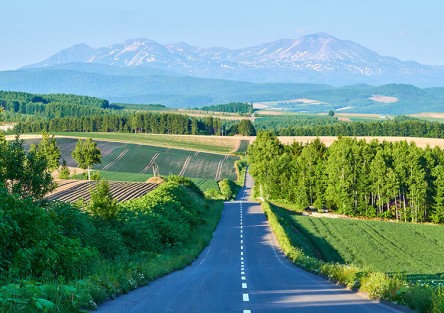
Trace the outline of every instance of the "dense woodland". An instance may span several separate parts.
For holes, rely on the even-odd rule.
[[[213,135],[228,134],[234,135],[240,132],[244,134],[254,134],[254,127],[242,121],[231,125],[224,125],[219,118],[207,117],[198,118],[176,113],[155,112],[156,110],[167,109],[163,106],[155,105],[149,106],[111,105],[105,100],[99,98],[60,94],[46,95],[36,95],[18,92],[0,92],[0,107],[3,111],[0,121],[19,122],[11,133],[38,132],[123,132],[169,134]]]
[[[166,134],[219,135],[221,131],[221,122],[219,118],[208,117],[204,118],[198,118],[190,117],[181,114],[167,113],[139,112],[131,113],[94,115],[77,117],[65,117],[46,120],[31,119],[20,123],[15,126],[14,132],[39,132],[43,131],[52,132],[120,132],[149,133]]]
[[[277,135],[284,136],[399,136],[437,138],[444,138],[444,124],[437,122],[433,122],[415,119],[400,118],[392,120],[371,122],[340,122],[310,126],[291,126],[284,128],[277,128],[278,126],[271,127]],[[260,128],[267,129],[265,126]]]
[[[313,206],[319,209],[325,207],[335,210],[339,213],[354,216],[393,218],[403,221],[430,221],[438,223],[444,223],[444,151],[438,147],[421,149],[404,141],[394,143],[373,141],[367,143],[363,140],[357,140],[353,138],[339,138],[328,149],[318,138],[306,145],[296,142],[290,145],[283,145],[271,132],[260,132],[255,142],[248,147],[248,154],[251,165],[250,171],[255,180],[257,191],[266,199],[282,200],[296,205],[301,208]]]
[[[243,114],[251,114],[254,112],[253,105],[252,103],[232,102],[231,103],[215,105],[208,106],[204,106],[200,108],[195,108],[195,110],[211,111],[216,112],[236,113]]]

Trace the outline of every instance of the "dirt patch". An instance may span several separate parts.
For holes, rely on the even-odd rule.
[[[372,100],[376,102],[385,103],[394,103],[398,101],[398,98],[394,97],[379,95],[374,95],[368,99]]]
[[[164,178],[160,177],[151,177],[145,182],[155,184],[160,184],[164,182],[165,181]]]

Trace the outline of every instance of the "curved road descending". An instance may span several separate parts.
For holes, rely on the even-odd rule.
[[[393,309],[365,298],[294,266],[285,258],[278,248],[259,203],[248,202],[253,180],[248,175],[247,184],[240,192],[237,201],[226,203],[221,219],[210,244],[193,264],[185,269],[166,276],[115,300],[104,303],[96,312],[111,313],[185,312],[190,313],[240,312],[245,313],[270,312],[398,312]]]

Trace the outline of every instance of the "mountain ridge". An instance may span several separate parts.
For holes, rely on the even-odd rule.
[[[414,61],[402,61],[396,58],[383,56],[353,41],[340,39],[325,33],[317,33],[294,39],[282,39],[249,47],[234,49],[219,47],[204,48],[190,45],[184,42],[173,43],[164,45],[146,38],[131,39],[105,47],[95,49],[85,44],[78,44],[63,50],[38,63],[26,66],[23,68],[37,68],[76,62],[95,63],[123,67],[151,67],[179,74],[206,78],[236,80],[262,83],[271,82],[301,82],[333,84],[337,86],[358,83],[382,84],[389,83],[408,83],[427,87],[444,85],[444,67],[424,65]]]

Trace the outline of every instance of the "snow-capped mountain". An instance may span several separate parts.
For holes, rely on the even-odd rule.
[[[301,37],[295,40],[284,39],[251,47],[239,49],[215,48],[201,48],[182,43],[167,44],[163,45],[149,39],[138,39],[128,40],[121,44],[95,49],[83,44],[73,46],[58,53],[39,63],[28,66],[26,68],[45,67],[74,62],[98,63],[123,67],[148,66],[171,71],[179,74],[211,78],[231,79],[258,82],[301,82],[338,84],[369,83],[379,84],[392,82],[425,85],[444,85],[444,71],[439,67],[423,65],[415,62],[405,62],[392,57],[382,56],[354,42],[340,39],[324,33],[320,33]]]

